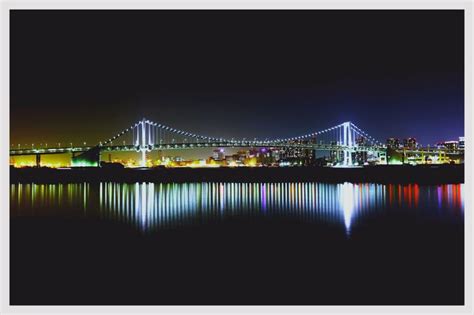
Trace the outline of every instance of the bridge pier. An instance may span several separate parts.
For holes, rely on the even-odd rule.
[[[352,152],[353,151],[345,149],[347,150],[342,151],[344,152],[344,158],[343,165],[346,166],[351,166],[352,164]]]
[[[146,167],[146,149],[141,149],[141,165],[142,167]]]
[[[36,167],[39,167],[37,168],[41,167],[41,155],[39,154],[34,155],[36,156]]]

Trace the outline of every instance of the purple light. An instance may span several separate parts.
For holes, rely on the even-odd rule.
[[[262,211],[265,212],[266,212],[266,186],[264,183],[261,187],[261,195]]]
[[[222,149],[221,147],[220,152],[223,153],[224,151],[223,147]]]

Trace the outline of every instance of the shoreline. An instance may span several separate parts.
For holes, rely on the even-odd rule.
[[[67,183],[90,182],[119,182],[128,183],[143,182],[166,183],[203,182],[315,182],[341,183],[346,182],[358,183],[369,182],[386,184],[391,183],[446,184],[464,183],[464,164],[457,165],[420,165],[416,166],[398,165],[369,166],[357,168],[302,167],[286,167],[282,168],[268,167],[240,168],[174,168],[152,169],[105,168],[82,168],[62,169],[40,168],[10,168],[10,183]]]

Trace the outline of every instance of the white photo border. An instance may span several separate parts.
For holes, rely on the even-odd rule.
[[[472,313],[472,275],[473,217],[471,211],[474,200],[470,192],[474,191],[472,183],[474,178],[472,165],[473,157],[472,147],[474,136],[472,101],[472,38],[473,34],[472,13],[473,1],[418,1],[356,1],[266,0],[220,0],[158,0],[154,1],[140,0],[126,0],[44,1],[0,0],[1,14],[0,22],[2,43],[1,56],[1,98],[0,117],[2,129],[0,140],[2,151],[1,156],[2,188],[0,192],[2,205],[0,233],[2,259],[0,261],[0,292],[1,304],[0,313],[41,313],[45,314],[82,313],[239,313],[325,313],[329,314],[340,313],[366,313],[417,314],[421,313],[452,314]],[[415,10],[419,9],[464,10],[465,24],[465,135],[466,142],[465,157],[465,212],[465,306],[459,306],[13,306],[9,305],[9,157],[7,153],[10,141],[9,100],[9,19],[10,11],[16,9],[63,9],[67,10],[82,9],[213,9],[333,9],[356,9]]]

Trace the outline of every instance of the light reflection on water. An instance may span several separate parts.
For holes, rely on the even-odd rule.
[[[132,184],[112,183],[77,183],[75,184],[12,184],[10,191],[11,215],[16,216],[83,216],[118,221],[133,225],[143,231],[173,228],[180,226],[226,220],[236,217],[288,217],[307,222],[322,222],[335,225],[342,225],[348,235],[358,220],[373,212],[412,209],[428,215],[441,215],[456,216],[463,215],[464,208],[463,193],[464,184],[429,186],[422,186],[415,184],[402,185],[394,184],[387,185],[366,183],[360,184],[345,183],[341,184],[313,183],[139,183]]]

